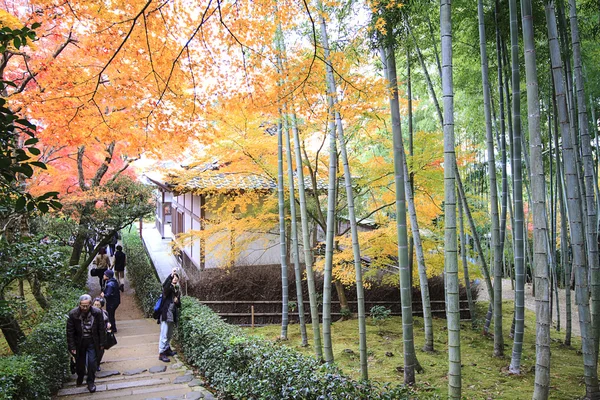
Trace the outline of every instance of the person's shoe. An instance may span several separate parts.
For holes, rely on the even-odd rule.
[[[99,365],[97,368],[97,371],[101,371],[101,367]]]
[[[159,360],[165,362],[170,362],[170,360],[165,353],[160,353],[159,356]]]
[[[124,292],[124,284],[120,284],[120,288],[119,286],[121,292]]]
[[[83,383],[83,376],[79,377],[79,376],[77,377],[76,386],[81,386]]]
[[[169,347],[165,352],[164,354],[167,356],[174,356],[178,353],[175,351],[174,351]]]
[[[94,383],[89,383],[88,385],[88,389],[90,393],[94,393],[96,391],[96,387]]]
[[[112,333],[117,333],[117,329],[115,328],[113,328],[111,329]]]

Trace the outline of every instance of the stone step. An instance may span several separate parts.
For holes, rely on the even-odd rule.
[[[170,367],[178,362],[172,357],[170,357],[171,361],[168,363],[161,362],[158,358],[158,349],[150,355],[135,357],[112,359],[112,360],[105,358],[101,364],[101,368],[106,371],[116,370],[117,371],[127,371],[139,368],[149,368],[158,365],[164,365]]]
[[[121,346],[118,344],[112,348],[105,351],[103,358],[103,362],[114,362],[120,360],[125,360],[133,358],[137,358],[153,356],[158,360],[158,340],[153,343],[142,343],[130,346]]]
[[[158,343],[160,332],[161,331],[140,334],[126,335],[120,331],[115,335],[118,343],[117,346],[127,347],[131,345],[135,345],[145,343]]]
[[[106,377],[101,377],[103,378],[97,376],[95,381],[97,385],[100,384],[105,384],[118,382],[133,381],[167,377],[170,379],[174,379],[175,377],[183,375],[185,371],[180,369],[172,370],[174,369],[167,369],[166,371],[162,372],[155,373],[145,372],[133,375],[124,375],[122,370],[118,375],[113,375]],[[76,383],[76,376],[74,375],[71,380],[64,384],[64,388],[75,387]]]
[[[213,398],[205,395],[202,391],[195,391],[186,385],[178,384],[164,384],[166,385],[145,386],[117,389],[119,390],[107,390],[97,385],[97,391],[94,393],[89,393],[86,387],[82,386],[83,391],[78,394],[58,398],[61,400],[83,400],[110,399],[123,398],[129,400],[162,399],[184,399],[200,398],[196,393],[201,393],[206,399]]]

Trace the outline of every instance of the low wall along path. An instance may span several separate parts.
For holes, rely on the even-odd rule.
[[[154,319],[145,318],[135,302],[134,292],[126,281],[125,290],[121,295],[121,303],[116,312],[116,318],[118,331],[116,335],[118,344],[105,352],[100,371],[96,373],[96,393],[89,393],[86,384],[76,387],[76,375],[72,376],[54,398],[54,400],[89,399],[124,399],[131,400],[146,399],[150,400],[169,399],[214,399],[213,395],[202,386],[202,380],[194,376],[193,372],[180,361],[178,356],[171,357],[171,363],[165,363],[158,359],[158,344],[160,328]],[[88,284],[92,298],[99,295],[98,278],[90,277]]]

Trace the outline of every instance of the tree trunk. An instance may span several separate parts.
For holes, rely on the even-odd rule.
[[[546,190],[540,126],[540,110],[534,34],[531,4],[531,0],[521,0],[524,50],[527,88],[528,120],[530,140],[530,161],[531,197],[534,235],[533,252],[533,258],[536,283],[536,352],[535,383],[533,399],[544,400],[549,397],[550,373],[550,327],[551,323],[549,297],[550,291],[547,252],[549,248],[547,226],[545,194]]]
[[[500,242],[498,199],[496,177],[496,167],[494,151],[494,145],[490,105],[490,99],[491,95],[489,85],[489,79],[484,20],[483,1],[479,0],[478,5],[480,48],[484,100],[484,110],[486,125],[487,147],[488,168],[490,183],[491,225],[491,245],[493,249],[494,283],[494,356],[499,357],[504,356],[504,343],[502,329],[502,249]],[[462,208],[458,208],[462,213]]]
[[[304,175],[298,127],[295,111],[292,111],[292,130],[294,138],[294,145],[296,160],[296,173],[298,178],[299,192],[299,199],[302,229],[304,257],[307,280],[311,318],[311,323],[313,331],[314,350],[317,358],[321,360],[323,356],[320,329],[320,321],[317,300],[317,294],[314,279],[313,261],[312,252],[312,245],[310,240],[310,236],[304,179]],[[316,193],[316,186],[312,188]]]
[[[552,94],[552,101],[554,113],[554,129],[555,133],[554,137],[557,180],[557,194],[559,202],[559,207],[561,218],[561,263],[564,269],[565,277],[565,293],[566,319],[565,346],[571,346],[572,326],[571,289],[572,272],[571,271],[571,263],[569,259],[569,243],[567,223],[569,218],[567,214],[565,204],[566,192],[564,186],[564,176],[562,172],[560,156],[558,123],[556,97]],[[551,74],[552,86],[551,84],[554,93],[554,87],[553,80]]]
[[[594,344],[596,364],[598,359],[600,332],[600,268],[598,256],[598,239],[596,202],[594,196],[597,189],[597,182],[594,176],[594,163],[592,155],[591,140],[589,130],[582,67],[581,49],[577,17],[577,8],[575,0],[569,0],[570,10],[570,22],[575,78],[575,87],[577,95],[577,103],[582,161],[584,169],[585,201],[587,213],[587,236],[588,262],[591,272],[591,304],[592,332],[594,336]]]
[[[329,88],[329,76],[327,76],[328,92],[327,98],[330,118],[328,127],[330,148],[329,155],[329,177],[326,230],[326,244],[324,274],[323,301],[323,340],[324,358],[327,363],[333,363],[334,359],[332,347],[331,328],[331,292],[335,226],[337,170],[336,126],[338,122],[335,110],[335,102],[333,96],[336,91]],[[325,19],[325,15],[321,15],[320,20],[322,46],[325,52],[324,57],[325,63],[329,63],[329,48],[326,24]],[[322,6],[319,0],[318,5],[318,9],[322,11]],[[327,69],[327,75],[330,73],[331,67],[330,64]]]
[[[502,261],[504,266],[504,246],[506,234],[508,194],[507,158],[506,147],[506,127],[505,118],[503,81],[502,54],[502,50],[498,17],[499,19],[499,0],[496,0],[494,13],[495,19],[496,45],[497,71],[499,106],[500,132],[500,138],[499,147],[501,155],[502,174],[501,191],[502,189],[501,202],[499,236],[500,245],[502,252]]]
[[[470,312],[471,320],[472,327],[475,328],[475,306],[472,297],[469,275],[468,265],[467,258],[467,252],[468,242],[465,237],[464,228],[463,208],[461,203],[459,201],[458,207],[458,211],[460,231],[460,250],[463,267],[465,284],[465,288],[467,293],[468,304]]]
[[[400,288],[402,311],[402,322],[404,357],[404,383],[410,385],[415,384],[415,371],[416,357],[414,343],[412,308],[412,288],[410,284],[410,274],[408,262],[408,238],[406,214],[406,204],[405,181],[405,175],[403,165],[405,156],[402,139],[399,103],[395,56],[391,38],[388,37],[385,46],[383,62],[387,65],[388,87],[390,95],[389,100],[392,125],[394,164],[394,177],[396,196],[396,227],[398,246],[398,262],[400,278]]]
[[[4,310],[0,310],[0,328],[9,347],[13,354],[20,354],[19,344],[26,338],[21,328],[12,311],[6,309]],[[0,293],[0,302],[3,308],[7,308],[8,306],[3,293]]]
[[[456,170],[454,123],[453,87],[452,72],[452,37],[451,4],[450,0],[440,0],[440,20],[442,63],[442,78],[444,113],[444,165],[449,166],[444,171],[444,185],[445,201],[444,205],[445,221],[445,235],[444,244],[447,297],[448,354],[449,358],[448,387],[448,396],[453,399],[461,399],[461,365],[460,342],[460,309],[457,250],[456,219],[456,197],[455,176]]]
[[[285,140],[286,144],[287,168],[289,186],[291,229],[292,251],[292,256],[294,264],[296,287],[300,329],[302,342],[302,346],[308,346],[308,342],[306,329],[304,307],[302,289],[302,273],[300,264],[298,238],[297,218],[295,196],[295,188],[291,146],[289,130],[289,122],[286,103],[285,107],[286,115],[286,121]]]
[[[285,224],[285,202],[284,189],[283,166],[283,123],[284,125],[283,116],[280,109],[280,120],[277,127],[278,149],[278,179],[277,184],[278,200],[279,222],[280,252],[281,271],[282,293],[282,313],[281,338],[287,340],[288,321],[289,323],[288,314],[289,305],[288,302],[289,297],[288,290],[288,273]]]
[[[362,275],[362,266],[358,236],[358,229],[356,219],[354,201],[354,195],[352,185],[352,176],[349,166],[346,143],[346,138],[344,133],[340,115],[336,112],[337,129],[341,152],[341,159],[344,172],[344,178],[348,207],[348,214],[350,223],[356,282],[358,316],[359,338],[359,347],[361,371],[361,378],[367,381],[368,377],[366,326],[366,316],[364,302],[364,291]],[[331,65],[327,64],[329,86],[329,90],[332,95],[336,93],[336,87],[333,72]],[[328,51],[328,47],[326,47],[326,54]]]
[[[515,244],[514,254],[515,272],[515,330],[512,355],[509,371],[514,374],[520,374],[524,329],[524,244],[523,240],[524,224],[522,185],[522,171],[521,162],[522,158],[521,143],[520,89],[518,24],[517,17],[517,7],[516,0],[509,0],[511,48],[512,74],[512,104],[513,144],[511,153],[513,168],[514,217],[515,221],[513,232]]]
[[[37,275],[35,272],[30,272],[28,276],[28,280],[33,296],[42,309],[46,310],[49,306],[48,301],[44,295],[42,291],[42,287]]]
[[[563,79],[564,80],[560,51],[556,36],[556,21],[553,1],[546,3],[546,16],[552,69],[555,87],[555,92],[563,144],[563,156],[566,181],[567,203],[573,253],[573,263],[575,271],[576,291],[576,301],[579,311],[584,367],[584,378],[586,385],[586,394],[588,398],[594,399],[600,397],[595,359],[593,334],[591,330],[590,311],[588,300],[588,285],[586,259],[585,242],[580,201],[581,196],[576,168],[575,151],[570,133],[568,114]]]
[[[407,18],[406,21],[406,25],[409,32],[413,40],[422,69],[427,83],[427,87],[430,93],[431,98],[434,103],[438,118],[441,126],[443,126],[443,117],[441,109],[429,74],[424,59],[417,41],[413,33]]]

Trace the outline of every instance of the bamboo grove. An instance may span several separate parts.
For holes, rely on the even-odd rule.
[[[456,400],[463,397],[461,367],[460,285],[468,288],[479,278],[491,299],[482,331],[491,338],[487,357],[505,358],[508,375],[523,375],[522,359],[525,328],[525,301],[535,296],[536,334],[534,399],[549,399],[554,366],[550,352],[551,315],[565,309],[564,344],[570,347],[575,323],[581,335],[581,367],[587,399],[600,399],[597,369],[600,334],[599,188],[600,144],[597,113],[600,105],[600,6],[593,0],[459,0],[421,1],[371,0],[364,2],[262,0],[251,2],[199,1],[11,1],[1,4],[0,23],[4,27],[39,25],[37,42],[25,51],[4,48],[1,75],[17,83],[2,93],[11,106],[38,122],[42,161],[49,167],[34,176],[34,187],[59,191],[63,199],[85,200],[85,178],[101,188],[104,173],[120,175],[138,158],[187,158],[193,167],[218,160],[225,171],[257,173],[276,181],[277,190],[255,210],[256,198],[244,192],[228,203],[215,205],[222,213],[212,231],[196,232],[179,239],[193,241],[218,231],[278,230],[281,260],[282,310],[281,339],[288,336],[290,302],[298,305],[303,345],[313,347],[315,357],[333,364],[332,295],[346,284],[355,284],[361,378],[370,378],[363,288],[382,275],[398,285],[402,314],[404,384],[418,383],[419,352],[448,352],[447,396]],[[428,279],[444,276],[448,347],[435,347]],[[510,279],[514,288],[514,316],[503,319],[502,279]],[[413,322],[412,286],[420,287],[423,327]],[[288,296],[288,266],[294,269],[298,298]],[[424,329],[424,348],[415,349],[414,330]],[[376,231],[362,232],[359,225],[369,218],[379,225]],[[300,282],[307,280],[309,308],[305,310]],[[181,182],[194,178],[194,167],[181,174]],[[318,249],[312,234],[317,228],[323,234]],[[559,290],[566,291],[566,304],[559,305]],[[323,275],[324,287],[317,287],[315,276]],[[533,292],[526,292],[526,281],[532,281]],[[502,333],[511,324],[511,339]],[[570,304],[574,295],[577,321]],[[469,296],[472,319],[476,308]]]

